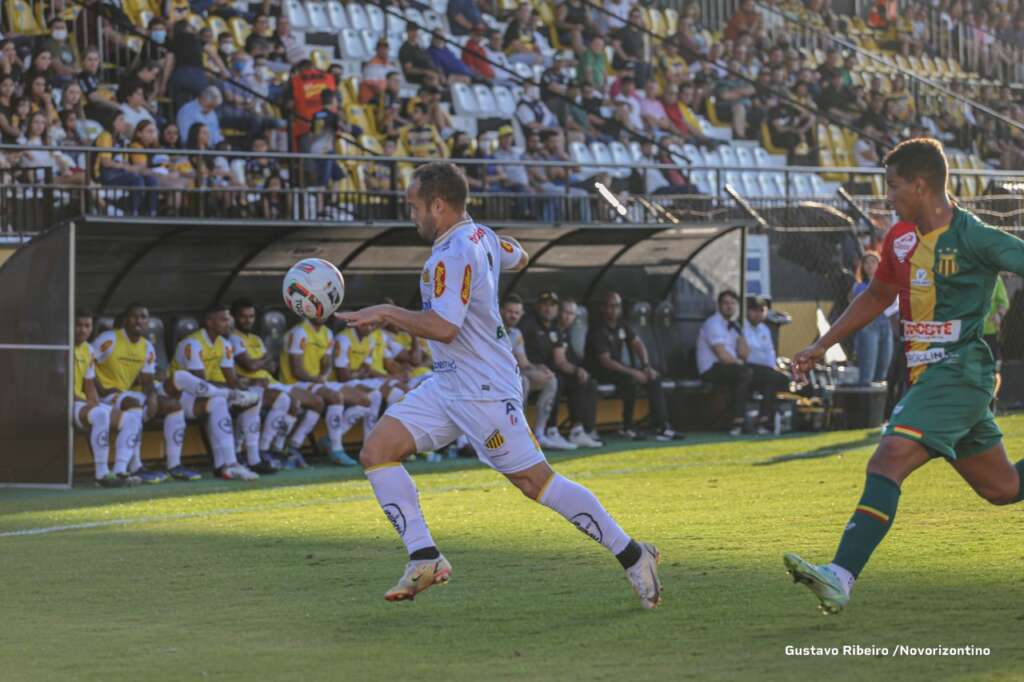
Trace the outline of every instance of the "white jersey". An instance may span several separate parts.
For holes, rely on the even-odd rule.
[[[512,268],[521,260],[523,252],[516,244],[500,239],[493,230],[468,219],[457,224],[436,241],[422,272],[420,288],[424,309],[433,311],[460,329],[451,344],[430,340],[429,345],[433,361],[433,371],[442,395],[463,400],[486,400],[523,399],[518,366],[500,316],[498,302],[499,272]]]

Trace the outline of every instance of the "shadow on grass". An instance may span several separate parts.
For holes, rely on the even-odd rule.
[[[877,432],[867,432],[862,438],[821,447],[813,450],[776,456],[769,459],[754,463],[753,466],[768,466],[793,461],[824,458],[841,454],[848,450],[857,449],[878,443],[880,437]]]
[[[380,597],[402,570],[405,554],[384,522],[358,537],[346,536],[338,518],[338,537],[127,530],[107,533],[82,533],[47,542],[20,542],[4,559],[9,612],[23,614],[0,625],[0,652],[19,652],[5,664],[7,679],[54,679],[73,665],[78,679],[100,678],[114,661],[93,655],[111,641],[146,658],[146,680],[185,679],[207,674],[234,679],[408,679],[412,673],[444,673],[445,679],[619,679],[627,666],[630,679],[861,680],[882,676],[903,680],[1013,679],[1024,658],[1017,643],[1021,588],[1013,579],[890,571],[876,573],[859,590],[853,608],[838,618],[819,617],[805,588],[788,585],[773,558],[771,568],[720,555],[667,552],[661,571],[667,600],[656,613],[643,613],[614,561],[570,528],[551,522],[537,525],[538,534],[524,537],[476,524],[441,545],[455,568],[451,585],[422,594],[414,603],[387,604]],[[785,646],[840,646],[846,645],[991,646],[992,656],[954,659],[798,658],[785,656]],[[125,575],[136,585],[162,586],[144,601],[124,597]]]

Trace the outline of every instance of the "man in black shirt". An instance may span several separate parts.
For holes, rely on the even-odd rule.
[[[518,326],[522,334],[527,359],[534,365],[542,365],[552,369],[554,350],[560,338],[556,320],[559,300],[558,295],[552,291],[545,291],[538,296],[533,314],[523,317]],[[544,432],[545,439],[556,443],[560,449],[575,449],[576,446],[565,440],[558,431],[558,420],[557,409],[553,409]]]
[[[577,355],[570,342],[570,333],[577,316],[577,304],[571,297],[561,301],[558,318],[559,340],[553,350],[551,369],[555,371],[559,382],[559,390],[567,396],[571,424],[572,424],[568,441],[580,447],[599,447],[603,445],[596,432],[597,383],[583,366],[582,359]]]
[[[425,77],[433,72],[439,80],[444,81],[442,73],[425,49],[421,47],[418,41],[418,26],[410,22],[406,28],[407,38],[400,48],[398,58],[406,80],[411,83],[419,84],[424,82]]]
[[[638,385],[646,388],[649,405],[649,421],[655,432],[655,438],[660,441],[673,440],[677,435],[668,424],[666,405],[659,374],[649,363],[647,349],[629,324],[622,321],[622,299],[617,292],[608,292],[601,311],[603,319],[590,328],[587,339],[586,362],[591,372],[599,382],[615,384],[623,401],[623,427],[619,434],[630,439],[640,439],[633,423],[633,413]]]

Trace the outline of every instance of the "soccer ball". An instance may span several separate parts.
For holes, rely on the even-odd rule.
[[[298,316],[324,323],[336,311],[343,301],[345,288],[343,276],[333,264],[325,260],[317,258],[309,258],[300,261],[290,268],[284,279],[282,292],[286,306]]]

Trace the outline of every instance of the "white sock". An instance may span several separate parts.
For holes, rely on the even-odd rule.
[[[287,436],[291,433],[297,421],[297,417],[290,414],[286,414],[280,420],[281,424],[279,429],[273,440],[273,446],[278,451],[282,451],[285,446]]]
[[[306,410],[302,416],[301,419],[289,438],[288,443],[296,448],[301,448],[309,434],[314,428],[320,417],[319,413],[312,410]]]
[[[109,443],[110,421],[110,409],[105,405],[94,405],[89,413],[88,418],[90,425],[89,441],[94,460],[95,474],[96,479],[105,477],[109,472]]]
[[[172,379],[175,386],[181,391],[187,392],[198,397],[211,397],[218,396],[227,397],[230,393],[229,389],[216,386],[184,370],[178,370],[173,373]]]
[[[371,404],[367,413],[363,419],[364,441],[366,436],[372,431],[379,418],[381,407],[383,400],[383,395],[379,389],[375,389],[369,393]]]
[[[434,546],[434,542],[423,517],[415,484],[405,469],[398,462],[369,468],[365,472],[380,505],[386,516],[400,536],[409,555],[418,550]]]
[[[830,569],[839,579],[847,595],[849,595],[852,589],[853,584],[856,579],[848,570],[834,563],[830,563],[826,567]]]
[[[280,393],[274,401],[269,410],[263,424],[259,442],[259,450],[264,451],[269,450],[274,439],[280,432],[284,425],[282,418],[287,415],[291,404],[291,399],[289,395],[285,393]]]
[[[342,442],[345,428],[345,409],[343,405],[330,405],[326,408],[325,417],[325,422],[332,451],[340,451],[344,450]]]
[[[259,402],[238,415],[238,423],[242,431],[247,461],[250,467],[260,463],[260,404]]]
[[[235,453],[234,429],[225,398],[218,396],[209,399],[207,403],[207,410],[208,414],[205,425],[206,431],[213,451],[214,465],[216,469],[237,464]]]
[[[186,422],[183,410],[179,410],[165,416],[163,426],[165,449],[167,468],[171,469],[180,465],[184,438],[186,426]]]
[[[593,493],[584,487],[555,473],[545,486],[538,500],[541,504],[558,512],[579,529],[616,555],[622,552],[629,543],[630,538],[607,512]]]
[[[115,451],[114,474],[126,474],[128,465],[133,457],[136,448],[141,442],[143,423],[143,412],[138,409],[132,409],[122,413],[118,430]]]

